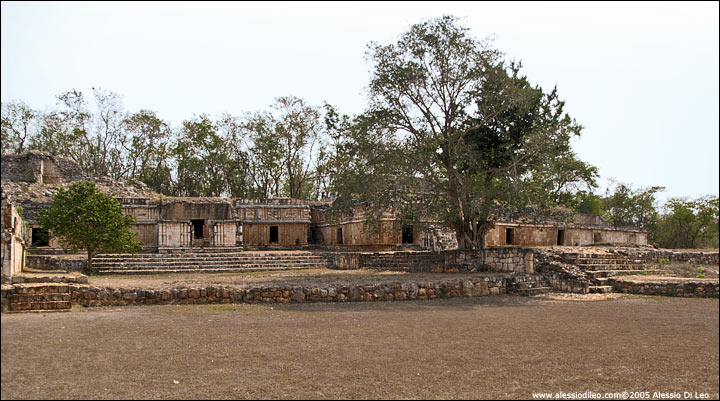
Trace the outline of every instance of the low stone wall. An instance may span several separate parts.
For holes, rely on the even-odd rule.
[[[712,252],[678,251],[666,249],[630,248],[617,249],[617,253],[629,256],[630,257],[643,260],[647,262],[657,262],[661,259],[667,260],[671,262],[689,262],[703,264],[712,264],[716,265],[720,264],[719,253],[716,251]]]
[[[31,269],[48,270],[76,271],[80,271],[84,270],[87,264],[87,260],[84,258],[66,258],[50,255],[26,255],[26,266]]]
[[[607,282],[613,286],[614,290],[618,292],[630,294],[655,295],[685,297],[701,297],[718,298],[718,280],[656,280],[650,281],[632,280],[612,279]]]
[[[395,271],[422,272],[460,272],[495,271],[520,272],[530,274],[535,272],[534,263],[534,251],[528,248],[512,247],[494,247],[485,249],[485,263],[482,262],[480,251],[464,251],[456,250],[435,252],[431,251],[385,252],[350,252],[332,253],[329,258],[331,269],[348,270],[366,268]]]
[[[503,294],[507,292],[507,279],[503,277],[485,277],[410,283],[396,283],[363,285],[313,287],[291,286],[265,286],[253,288],[240,288],[224,286],[187,287],[157,290],[140,288],[112,288],[73,284],[67,284],[73,305],[94,306],[163,304],[251,303],[297,303],[320,302],[362,302],[444,298],[459,297],[474,297]],[[4,310],[13,294],[24,292],[23,286],[2,285],[2,303]]]

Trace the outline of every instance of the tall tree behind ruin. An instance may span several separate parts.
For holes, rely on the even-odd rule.
[[[38,112],[34,110],[22,101],[12,101],[2,104],[2,117],[0,125],[1,133],[1,151],[3,155],[7,153],[22,153],[26,151],[29,143],[29,141],[37,127]]]
[[[158,117],[154,112],[147,110],[142,110],[126,117],[123,123],[125,135],[122,145],[125,151],[125,177],[141,181],[157,192],[167,194],[172,192],[171,158],[172,156],[170,151],[174,140],[172,131],[169,125]]]
[[[279,114],[275,124],[275,129],[281,144],[283,152],[283,163],[285,172],[284,187],[284,194],[292,198],[310,198],[312,179],[316,165],[316,157],[315,152],[322,129],[319,110],[310,106],[302,99],[295,97],[281,97],[276,99],[273,108]]]
[[[251,161],[252,177],[254,185],[253,193],[260,197],[283,196],[295,198],[309,198],[313,192],[314,179],[317,168],[317,156],[319,143],[323,130],[320,110],[309,105],[302,99],[290,96],[277,98],[271,107],[272,112],[263,112],[250,115],[243,126],[251,143],[249,150]]]
[[[239,118],[226,113],[218,119],[216,124],[223,142],[227,161],[224,166],[223,174],[226,180],[226,187],[227,195],[233,197],[248,197],[252,192],[252,185],[250,159],[248,152],[248,139]]]
[[[90,125],[91,133],[87,149],[89,162],[88,173],[93,176],[105,176],[115,179],[127,178],[127,171],[125,163],[125,149],[126,135],[124,131],[124,122],[126,115],[120,95],[114,92],[93,87],[93,97],[97,111],[91,115],[91,121]]]
[[[223,139],[218,135],[216,126],[205,114],[190,120],[184,121],[179,137],[172,151],[174,157],[176,161],[176,178],[174,194],[180,196],[221,196],[226,193],[227,180],[224,174],[227,161]]]
[[[257,113],[248,117],[243,125],[246,134],[251,141],[249,147],[251,177],[253,184],[250,192],[252,197],[265,198],[276,196],[280,196],[281,182],[283,171],[283,157],[281,145],[276,131],[273,116],[267,113]]]
[[[82,92],[73,90],[62,93],[57,97],[62,109],[55,111],[51,111],[39,117],[39,130],[30,140],[30,148],[46,151],[56,155],[68,157],[77,162],[88,176],[98,177],[107,176],[117,179],[125,177],[126,172],[125,165],[123,121],[125,117],[125,112],[119,95],[114,92],[93,88],[93,97],[97,111],[92,113]]]
[[[397,43],[384,46],[372,43],[367,56],[375,64],[370,86],[371,103],[368,117],[378,122],[373,134],[381,133],[380,141],[396,159],[379,158],[371,153],[365,156],[385,164],[367,163],[386,177],[369,177],[373,182],[384,181],[399,189],[389,195],[416,217],[436,216],[455,229],[460,248],[478,248],[484,246],[486,232],[493,226],[493,213],[499,209],[514,211],[535,201],[527,185],[534,173],[558,157],[569,157],[569,138],[582,130],[563,110],[564,104],[554,91],[546,93],[519,74],[520,65],[504,63],[499,52],[468,36],[466,28],[459,27],[454,17],[447,16],[412,26]],[[371,189],[393,190],[374,185],[353,188],[361,193]]]
[[[71,90],[56,96],[62,109],[45,113],[41,120],[38,134],[31,139],[30,148],[48,152],[52,154],[69,158],[77,162],[86,174],[93,175],[89,168],[87,153],[88,145],[88,127],[91,115],[81,91]]]

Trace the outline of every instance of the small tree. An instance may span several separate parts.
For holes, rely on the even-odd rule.
[[[74,184],[67,189],[60,189],[53,197],[53,201],[49,209],[42,211],[38,214],[38,221],[41,226],[62,240],[63,245],[75,250],[82,248],[87,250],[88,258],[87,269],[91,270],[93,257],[99,252],[135,253],[141,250],[141,244],[135,240],[135,233],[128,228],[135,222],[134,217],[123,215],[118,202],[112,198],[100,192],[93,183],[86,181],[81,181]]]

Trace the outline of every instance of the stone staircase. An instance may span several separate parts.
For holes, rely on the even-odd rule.
[[[666,271],[648,265],[642,260],[629,258],[625,256],[614,254],[576,253],[565,253],[563,256],[563,261],[576,266],[584,272],[593,285],[588,288],[590,293],[606,293],[613,292],[613,286],[609,284],[609,280],[614,277],[626,275],[667,275]]]
[[[230,272],[238,272],[262,270],[280,270],[321,268],[328,267],[327,257],[305,251],[295,251],[293,252],[231,252],[156,254],[108,254],[98,255],[93,261],[93,269],[99,273],[110,274],[144,274],[186,272],[207,273]]]
[[[70,285],[63,283],[33,283],[29,284],[18,284],[6,289],[4,287],[3,292],[8,291],[12,292],[8,294],[3,294],[3,299],[7,299],[7,310],[10,312],[45,312],[68,311],[72,308]]]
[[[544,277],[540,275],[519,275],[517,276],[513,276],[508,279],[507,288],[508,293],[524,296],[531,296],[553,292],[553,289]]]

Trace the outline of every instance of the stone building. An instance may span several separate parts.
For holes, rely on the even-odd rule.
[[[147,252],[185,250],[204,248],[273,247],[292,247],[309,245],[367,249],[381,249],[407,247],[439,250],[457,248],[454,231],[431,221],[424,221],[420,227],[410,224],[404,224],[391,212],[385,213],[379,218],[376,225],[369,225],[367,210],[360,204],[350,214],[334,220],[329,218],[332,203],[283,198],[265,199],[241,199],[198,197],[166,197],[152,191],[141,183],[122,183],[104,178],[92,178],[100,190],[118,200],[124,214],[134,216],[137,222],[131,227]],[[32,151],[25,154],[2,156],[2,207],[12,203],[20,205],[29,228],[27,235],[30,246],[62,252],[58,239],[40,229],[35,218],[37,211],[49,207],[54,193],[80,179],[87,179],[77,165],[69,159],[53,156],[43,152]],[[632,228],[614,227],[597,216],[577,214],[571,222],[500,219],[487,235],[487,245],[545,246],[550,245],[586,245],[602,243],[647,244],[647,231]]]
[[[353,209],[352,213],[332,221],[328,217],[331,203],[326,203],[312,209],[312,221],[311,228],[313,241],[318,244],[351,248],[361,248],[378,249],[412,246],[437,250],[457,248],[457,241],[453,230],[431,221],[424,221],[421,228],[411,224],[404,224],[391,212],[385,212],[375,225],[367,224],[366,210],[362,205]],[[517,246],[578,246],[598,244],[624,244],[647,245],[647,231],[631,227],[615,227],[597,215],[577,213],[571,219],[564,221],[549,219],[499,219],[486,236],[486,246],[512,245]]]

